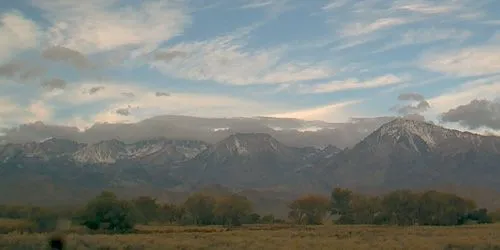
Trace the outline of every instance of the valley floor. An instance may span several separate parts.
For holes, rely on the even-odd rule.
[[[71,234],[67,236],[69,249],[197,249],[339,249],[484,249],[500,249],[500,224],[452,227],[403,227],[381,226],[318,226],[308,227],[277,225],[250,226],[227,231],[219,227],[139,226],[139,233],[127,235],[91,235]],[[0,236],[0,249],[43,249],[47,236],[42,234],[9,234]]]

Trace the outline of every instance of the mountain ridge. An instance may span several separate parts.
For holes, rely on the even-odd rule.
[[[180,190],[185,193],[205,185],[220,185],[241,190],[277,190],[294,194],[309,192],[327,192],[335,186],[370,189],[425,188],[445,183],[453,185],[487,187],[500,192],[500,181],[493,177],[500,175],[500,137],[487,136],[447,129],[433,124],[405,119],[396,119],[382,125],[354,146],[343,149],[330,145],[325,147],[294,147],[283,143],[267,133],[233,133],[215,143],[157,137],[132,143],[115,140],[106,140],[93,144],[84,144],[56,138],[22,144],[7,144],[0,147],[0,182],[16,185],[29,180],[45,183],[78,193],[84,190],[93,191],[108,188],[146,192],[159,192],[163,190]],[[41,193],[43,189],[37,195],[44,196],[50,195]],[[61,149],[68,151],[61,155]]]
[[[299,147],[307,146],[322,147],[332,144],[340,148],[352,146],[382,124],[394,118],[392,117],[362,118],[353,118],[349,121],[344,123],[333,123],[286,118],[255,117],[237,118],[207,118],[188,116],[165,115],[153,117],[134,123],[123,124],[119,123],[97,123],[86,129],[82,130],[75,127],[56,125],[49,125],[42,122],[36,122],[22,125],[0,131],[0,143],[23,143],[43,140],[50,137],[62,138],[76,141],[82,143],[96,143],[104,140],[117,139],[127,143],[131,143],[155,137],[164,137],[172,139],[189,140],[201,140],[212,144],[216,143],[234,133],[246,133],[259,132],[268,133],[278,140],[287,145]]]

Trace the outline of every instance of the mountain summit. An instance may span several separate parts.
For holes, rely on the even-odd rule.
[[[399,118],[383,125],[352,148],[343,152],[329,164],[328,168],[332,171],[332,175],[339,177],[339,183],[348,186],[361,186],[410,187],[430,185],[430,183],[448,182],[467,182],[469,178],[465,172],[478,167],[472,164],[464,168],[464,161],[481,161],[481,165],[490,165],[493,158],[498,158],[498,149],[500,149],[500,137],[489,137],[445,128],[425,122]],[[456,176],[454,181],[450,176]]]
[[[220,156],[248,156],[265,153],[288,154],[290,153],[288,147],[279,142],[269,134],[261,133],[236,133],[217,143],[206,152],[203,154],[216,154]]]

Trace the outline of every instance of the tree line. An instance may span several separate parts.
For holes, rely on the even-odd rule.
[[[289,203],[288,221],[278,220],[271,214],[262,216],[254,212],[253,205],[245,196],[234,194],[217,196],[200,193],[191,194],[182,204],[166,203],[162,204],[152,197],[144,196],[129,200],[119,199],[114,193],[105,191],[89,201],[84,207],[51,209],[47,208],[22,206],[0,206],[0,218],[23,219],[29,220],[34,223],[36,231],[49,231],[55,229],[57,218],[70,218],[74,223],[82,225],[91,230],[114,233],[121,233],[132,232],[136,224],[152,224],[150,223],[185,225],[223,225],[227,227],[239,226],[245,224],[287,223],[307,225],[318,225],[330,221],[337,224],[367,224],[408,226],[413,225],[426,225],[443,226],[460,225],[470,223],[492,223],[496,218],[500,218],[498,211],[491,213],[485,208],[478,208],[475,202],[452,194],[435,191],[415,192],[408,190],[397,190],[384,195],[376,196],[371,196],[359,194],[348,189],[336,188],[328,196],[314,194],[304,195]]]
[[[329,197],[317,195],[306,195],[294,201],[290,204],[289,218],[297,224],[322,224],[325,217],[331,216],[335,224],[366,224],[407,226],[416,225],[449,226],[470,223],[493,223],[493,217],[498,217],[498,212],[490,214],[486,208],[478,208],[474,201],[460,197],[454,194],[433,191],[415,192],[408,190],[397,190],[381,196],[371,196],[355,193],[349,189],[335,188]]]

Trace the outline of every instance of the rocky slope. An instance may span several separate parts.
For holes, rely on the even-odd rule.
[[[179,140],[171,140],[163,138],[156,138],[128,144],[118,140],[111,140],[103,141],[93,144],[86,144],[64,139],[51,138],[38,142],[32,142],[21,144],[15,144],[11,143],[0,146],[0,161],[7,162],[15,160],[24,161],[31,157],[41,161],[48,161],[60,158],[64,158],[77,164],[113,164],[119,162],[131,161],[146,164],[163,165],[188,160],[194,157],[204,150],[208,148],[208,144],[201,141]]]
[[[286,146],[267,134],[259,133],[239,133],[228,137],[212,146],[191,160],[186,162],[185,166],[178,168],[174,175],[182,176],[183,180],[190,181],[197,184],[220,184],[240,188],[268,188],[272,187],[278,189],[282,188],[289,189],[300,186],[304,191],[307,187],[307,182],[315,180],[309,174],[310,161],[314,158],[321,158],[325,155],[333,153],[327,150],[308,148],[297,148]]]
[[[325,168],[335,177],[338,184],[346,186],[401,187],[421,187],[441,183],[471,185],[477,185],[481,182],[487,182],[500,188],[500,182],[493,180],[489,174],[494,173],[500,174],[500,166],[497,162],[500,158],[500,137],[486,136],[446,129],[432,124],[418,121],[402,119],[397,119],[382,126],[351,149],[345,150],[326,164]],[[479,168],[490,173],[478,172]]]

